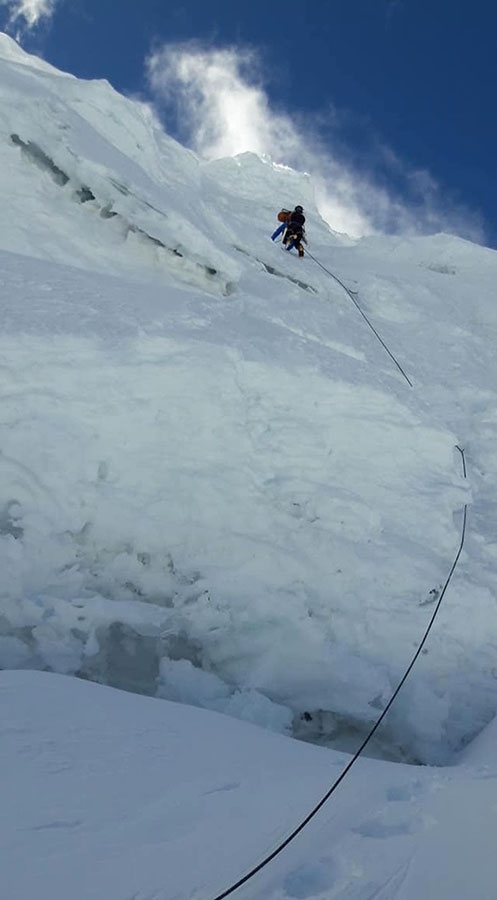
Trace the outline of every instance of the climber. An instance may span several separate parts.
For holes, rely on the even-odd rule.
[[[299,258],[304,257],[304,249],[301,243],[306,243],[304,224],[305,220],[302,206],[297,205],[288,218],[287,222],[286,231],[283,239],[283,243],[288,251],[294,248],[298,251]]]

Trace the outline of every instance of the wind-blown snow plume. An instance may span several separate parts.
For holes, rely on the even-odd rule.
[[[289,115],[272,107],[263,82],[261,62],[257,53],[247,48],[205,49],[195,43],[165,45],[151,54],[146,62],[149,82],[156,95],[165,105],[166,113],[175,114],[182,137],[200,154],[211,159],[250,151],[312,174],[316,187],[316,199],[323,217],[337,230],[356,236],[382,231],[411,234],[446,230],[479,241],[483,240],[483,228],[478,216],[457,203],[443,198],[440,188],[428,172],[407,168],[390,149],[377,145],[361,169],[349,161],[350,154],[340,135],[340,116],[333,112],[327,116],[327,128],[332,120],[333,143],[323,137],[317,117]],[[401,189],[395,190],[387,186],[395,180]],[[372,171],[380,170],[380,177]]]
[[[37,26],[41,20],[47,20],[52,17],[56,6],[59,0],[0,0],[0,6],[8,7],[10,11],[10,15],[7,27],[11,30],[15,30],[16,38],[19,39],[25,30],[30,30]]]
[[[167,45],[149,57],[147,66],[150,83],[155,92],[168,103],[181,104],[181,128],[184,136],[202,156],[210,159],[232,156],[245,151],[252,151],[262,156],[269,155],[276,161],[315,173],[323,172],[314,150],[310,150],[297,126],[288,115],[272,110],[266,93],[258,76],[260,69],[259,59],[253,51],[232,49],[202,50],[197,45]],[[374,230],[369,218],[359,207],[353,195],[353,186],[346,172],[336,170],[334,160],[328,158],[328,166],[334,169],[334,189],[331,195],[321,183],[321,209],[336,230],[358,235]]]

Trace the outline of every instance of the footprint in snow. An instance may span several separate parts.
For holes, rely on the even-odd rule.
[[[324,892],[331,889],[335,883],[338,877],[338,871],[334,860],[330,857],[319,860],[315,865],[303,866],[286,877],[284,883],[284,889],[288,897],[297,900],[311,900],[312,897],[322,896]]]
[[[402,784],[392,786],[386,790],[386,798],[390,801],[396,802],[403,801],[411,801],[417,799],[420,795],[424,793],[426,789],[419,779],[414,780],[414,781]]]
[[[365,838],[381,839],[418,833],[432,827],[436,824],[436,820],[429,816],[414,811],[406,817],[405,810],[398,807],[388,807],[351,830]]]

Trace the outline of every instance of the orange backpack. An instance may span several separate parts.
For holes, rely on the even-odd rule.
[[[289,219],[291,215],[291,211],[289,210],[283,209],[278,213],[277,217],[278,221],[283,222],[288,222]]]

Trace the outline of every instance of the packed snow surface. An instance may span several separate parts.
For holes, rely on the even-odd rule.
[[[288,836],[341,772],[347,760],[345,754],[296,742],[212,712],[150,699],[47,673],[1,672],[0,677],[0,707],[3,735],[0,745],[0,778],[3,814],[0,823],[0,858],[3,897],[17,900],[212,900],[251,869]],[[472,900],[492,900],[495,896],[495,836],[497,829],[496,731],[494,722],[452,768],[435,769],[361,758],[315,818],[280,855],[233,896],[247,900]]]
[[[333,232],[317,215],[310,178],[250,154],[207,164],[166,136],[149,108],[116,94],[106,82],[82,82],[24,54],[9,38],[0,37],[0,281],[2,287],[0,497],[0,668],[51,670],[213,710],[335,747],[353,749],[385,704],[420,641],[459,545],[464,504],[470,505],[465,547],[429,643],[388,718],[372,751],[411,761],[444,763],[491,720],[497,708],[497,537],[497,466],[496,253],[450,236],[350,240]],[[413,381],[411,389],[341,287],[309,257],[301,261],[269,241],[280,206],[304,205],[311,254],[345,282]],[[297,761],[330,757],[276,739],[274,746]],[[465,449],[469,477],[464,479],[457,445]]]

